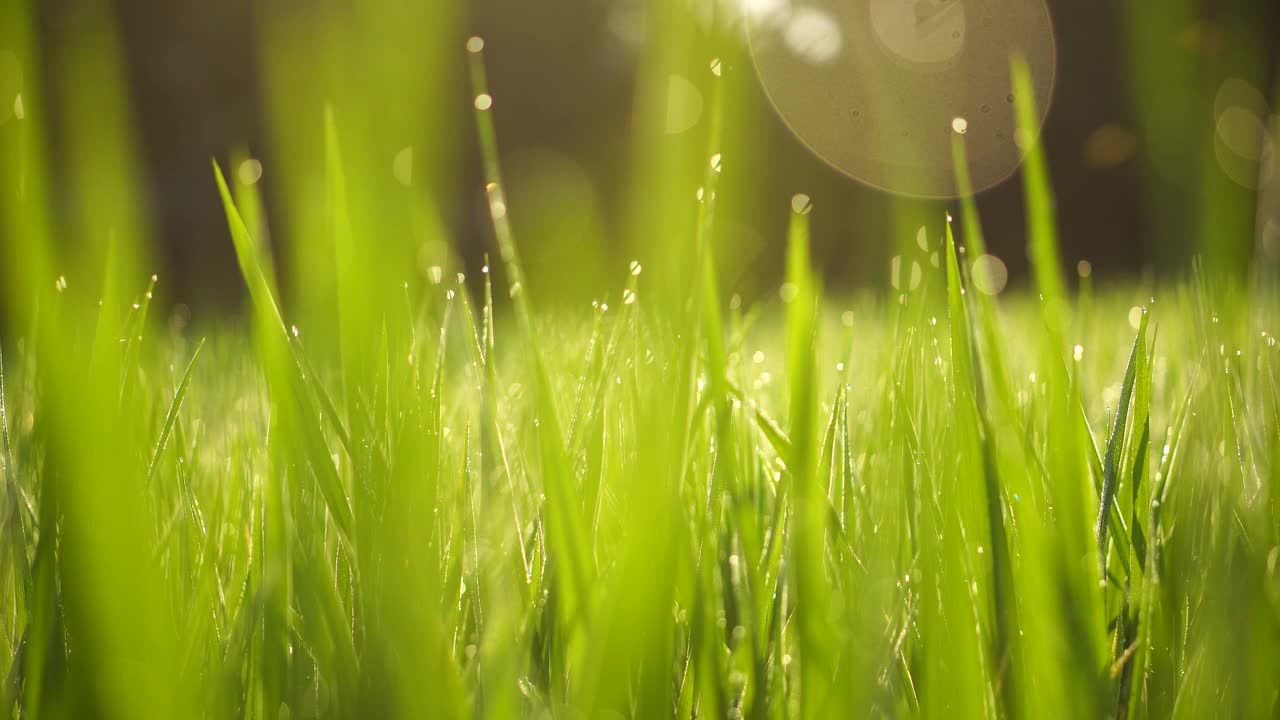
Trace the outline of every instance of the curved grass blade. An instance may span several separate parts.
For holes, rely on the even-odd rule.
[[[203,338],[196,348],[189,362],[167,410],[161,433],[157,441],[148,465],[145,486],[150,488],[161,456],[166,447],[189,386],[197,360],[205,343]]]
[[[299,361],[290,342],[280,311],[260,263],[253,241],[236,208],[221,169],[214,160],[213,167],[240,267],[261,324],[262,355],[269,378],[273,378],[276,391],[283,394],[279,401],[295,413],[302,446],[313,469],[319,489],[347,546],[353,537],[354,521],[351,508],[319,427],[315,422],[318,415],[313,408]]]
[[[1138,355],[1141,351],[1149,320],[1149,313],[1144,309],[1139,329],[1134,341],[1122,386],[1119,404],[1105,454],[1103,482],[1100,498],[1099,510],[1095,528],[1098,549],[1099,567],[1105,577],[1106,573],[1107,535],[1110,524],[1108,520],[1116,495],[1119,478],[1119,464],[1121,456],[1121,449],[1131,402],[1133,396],[1138,362]]]

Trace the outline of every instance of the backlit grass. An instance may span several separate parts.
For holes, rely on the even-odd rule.
[[[620,233],[659,232],[655,252],[615,269],[608,296],[550,311],[522,264],[492,119],[502,98],[476,104],[492,262],[468,277],[452,255],[429,193],[391,196],[387,128],[338,101],[326,113],[274,115],[279,126],[317,130],[281,141],[285,224],[313,242],[273,250],[256,172],[212,166],[247,298],[239,318],[155,310],[165,280],[148,274],[147,245],[126,180],[131,162],[117,127],[102,158],[118,180],[76,216],[86,253],[68,253],[48,199],[59,191],[46,169],[40,97],[26,96],[22,131],[6,138],[24,161],[0,159],[4,248],[5,310],[13,332],[0,343],[0,706],[9,717],[489,717],[1271,717],[1280,709],[1280,319],[1274,287],[1194,266],[1174,281],[1104,284],[1064,274],[1045,154],[1033,134],[1032,92],[1017,92],[1029,151],[1024,171],[1031,281],[1001,296],[983,293],[974,267],[987,248],[971,196],[938,211],[920,241],[898,259],[894,290],[848,298],[825,293],[809,252],[809,198],[792,198],[785,278],[776,296],[752,305],[726,296],[717,273],[717,191],[735,156],[684,173],[665,145],[636,174],[636,204],[654,217]],[[402,16],[383,7],[350,35],[327,35],[326,60],[396,35]],[[703,153],[719,160],[729,101],[715,80]],[[467,44],[472,95],[489,97],[479,39]],[[289,48],[299,29],[266,24],[273,49]],[[309,95],[279,64],[279,94]],[[286,252],[296,256],[284,290],[275,263]],[[682,49],[673,28],[651,62]],[[119,111],[122,101],[108,88],[91,96]],[[338,100],[378,95],[356,82]],[[397,207],[417,234],[395,235]],[[955,165],[966,187],[964,148],[957,137]],[[319,182],[304,182],[306,160],[320,164]],[[1026,88],[1025,70],[1015,61],[1011,83]],[[0,19],[29,22],[16,3]],[[378,76],[391,89],[406,70]]]

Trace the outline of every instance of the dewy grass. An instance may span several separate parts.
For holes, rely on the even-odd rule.
[[[684,258],[691,287],[673,289],[661,263],[620,267],[616,292],[580,309],[547,310],[525,269],[501,174],[493,116],[503,108],[484,82],[483,41],[467,43],[496,262],[468,279],[445,259],[418,278],[387,275],[398,260],[375,251],[382,184],[366,171],[374,140],[343,134],[341,103],[314,118],[324,200],[309,206],[325,277],[276,276],[254,177],[212,170],[248,296],[246,323],[160,327],[151,300],[164,280],[140,276],[136,237],[102,243],[101,277],[58,277],[37,152],[16,183],[3,159],[1,227],[30,241],[5,259],[6,292],[25,287],[30,296],[5,306],[17,334],[0,349],[0,704],[8,717],[754,717],[1270,717],[1280,705],[1280,327],[1274,288],[1241,288],[1203,268],[1172,285],[1123,284],[1074,290],[1062,275],[1045,154],[1031,133],[1025,180],[1034,286],[996,298],[971,281],[985,246],[973,198],[961,198],[959,234],[941,216],[916,258],[924,281],[883,298],[848,302],[824,292],[808,253],[811,199],[793,197],[786,276],[778,298],[749,308],[724,301],[717,273],[717,197],[740,155],[704,169],[697,211],[688,192],[691,248],[663,247],[658,256]],[[724,93],[716,81],[705,157],[723,154]],[[332,307],[295,327],[296,306],[320,299]],[[956,171],[966,186],[965,148],[956,140]],[[1029,92],[1018,92],[1020,116],[1034,118]],[[664,228],[683,216],[661,207]],[[395,27],[391,11],[370,27]]]

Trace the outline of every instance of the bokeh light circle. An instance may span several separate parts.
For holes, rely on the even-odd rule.
[[[1272,130],[1271,111],[1264,96],[1256,87],[1239,78],[1228,78],[1220,86],[1214,100],[1214,148],[1218,166],[1232,181],[1245,188],[1256,189],[1267,185],[1276,174],[1275,136]]]
[[[951,148],[954,135],[963,133],[975,192],[993,187],[1011,176],[1021,162],[1023,151],[1015,141],[1015,111],[1010,79],[1011,57],[1024,56],[1030,72],[1041,125],[1048,112],[1056,73],[1056,54],[1052,22],[1044,0],[742,0],[748,43],[759,80],[772,105],[797,138],[817,156],[850,177],[883,190],[907,196],[944,198],[957,196]]]

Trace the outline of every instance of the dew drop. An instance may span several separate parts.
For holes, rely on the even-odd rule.
[[[1128,321],[1132,328],[1136,330],[1140,327],[1141,320],[1145,310],[1139,306],[1133,306],[1128,313]]]

